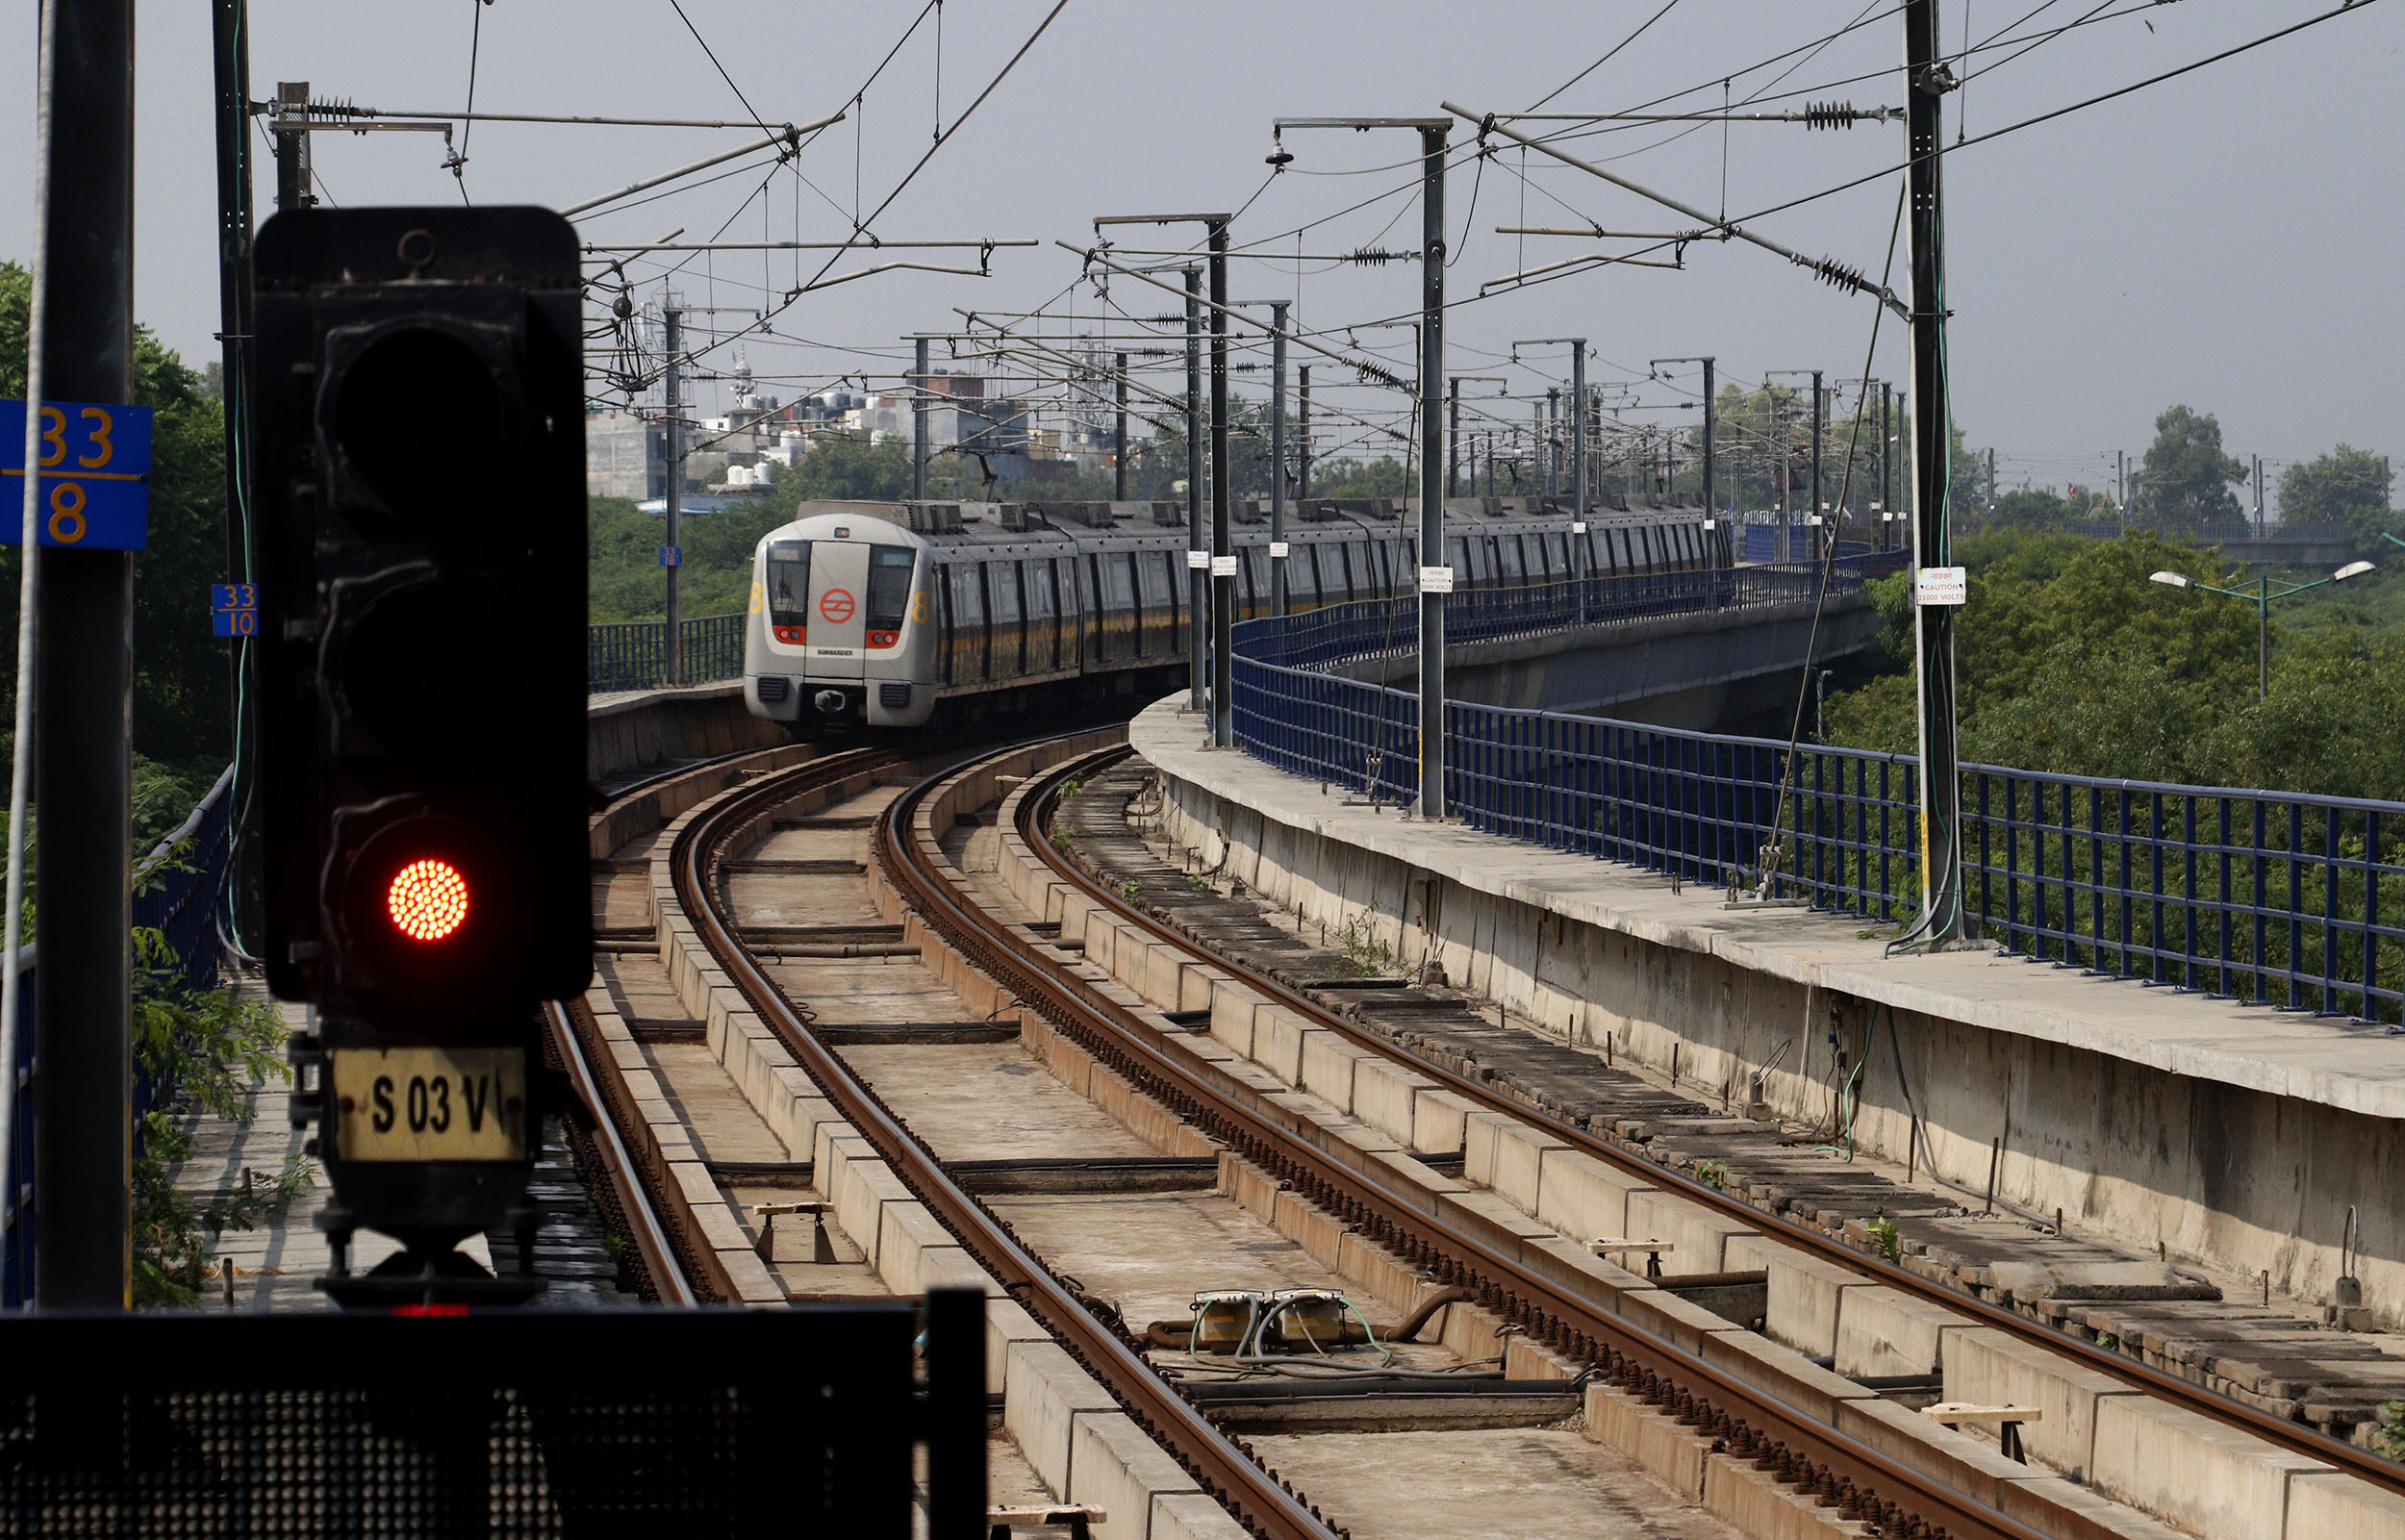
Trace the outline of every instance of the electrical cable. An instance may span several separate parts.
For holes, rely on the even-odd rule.
[[[1634,41],[1678,5],[1679,0],[1668,0],[1663,6],[1600,58],[1527,109],[1532,113],[1582,81]]]
[[[465,189],[464,171],[474,124],[474,100],[480,56],[481,12],[493,0],[469,0],[471,7],[471,52],[467,93],[467,108],[459,148],[448,160],[464,203],[472,203]]]
[[[48,291],[51,172],[57,66],[58,0],[40,0],[30,294],[20,528],[20,582],[16,670],[6,863],[5,911],[0,916],[0,1175],[10,1187],[0,1198],[0,1231],[13,1223],[16,1208],[13,1166],[17,1082],[17,1046],[22,999],[21,947],[36,651],[39,518],[40,417],[44,390],[45,310]]]

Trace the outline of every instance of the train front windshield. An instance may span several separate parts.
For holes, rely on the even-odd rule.
[[[810,586],[810,542],[803,541],[771,543],[767,557],[767,589],[771,626],[778,642],[796,644],[806,641],[806,614]]]
[[[896,646],[908,607],[917,552],[907,547],[878,545],[872,547],[867,592],[867,645],[872,648]]]

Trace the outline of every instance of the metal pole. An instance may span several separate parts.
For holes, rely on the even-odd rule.
[[[1945,308],[1941,215],[1942,91],[1950,82],[1936,68],[1940,53],[1936,0],[1904,0],[1911,217],[1914,554],[1915,570],[1950,566],[1948,387],[1944,347]],[[1921,871],[1924,928],[1929,941],[1941,943],[1960,937],[1963,926],[1954,607],[1915,604],[1917,720],[1921,779]]]
[[[1823,370],[1812,370],[1813,404],[1811,458],[1811,499],[1806,522],[1808,530],[1818,520],[1827,518],[1828,510],[1823,495],[1823,441],[1825,437],[1825,399],[1823,388]],[[1816,561],[1820,553],[1818,541],[1808,541],[1808,547]]]
[[[1453,377],[1448,382],[1448,419],[1446,493],[1449,497],[1458,494],[1459,421],[1459,377]]]
[[[1549,387],[1546,391],[1544,439],[1540,450],[1544,458],[1544,492],[1547,498],[1557,498],[1559,490],[1558,459],[1559,440],[1559,392],[1557,388]]]
[[[2259,634],[2259,700],[2267,698],[2267,667],[2268,645],[2267,619],[2268,609],[2268,576],[2265,575],[2258,578]]]
[[[1443,203],[1447,130],[1442,127],[1423,127],[1423,308],[1419,378],[1420,425],[1422,443],[1419,551],[1423,573],[1420,612],[1420,811],[1423,818],[1433,820],[1446,817],[1444,702],[1445,644],[1445,593],[1428,592],[1427,572],[1446,566],[1444,510],[1438,468],[1441,428],[1435,409],[1443,372],[1443,352],[1445,228]]]
[[[1587,497],[1586,429],[1587,400],[1583,370],[1584,339],[1572,340],[1573,460],[1574,464],[1572,518],[1575,525],[1586,519]],[[1589,575],[1586,554],[1586,536],[1574,530],[1571,540],[1576,565],[1576,576],[1580,579],[1578,612],[1580,621],[1584,622],[1587,606],[1585,578]]]
[[[1202,442],[1201,354],[1201,267],[1190,265],[1184,268],[1186,303],[1186,411],[1188,535],[1188,595],[1189,709],[1199,713],[1206,708],[1206,661],[1204,644],[1207,565],[1202,529]]]
[[[681,546],[682,488],[685,459],[681,391],[682,309],[672,305],[664,306],[665,340],[664,410],[666,432],[665,545],[673,549]],[[671,688],[683,683],[679,575],[681,568],[681,548],[674,563],[665,568],[665,612],[663,648],[663,682]]]
[[[1115,354],[1116,412],[1114,442],[1115,455],[1115,499],[1125,501],[1127,497],[1127,408],[1128,394],[1127,355],[1125,351]]]
[[[53,546],[38,560],[35,765],[41,848],[35,880],[44,966],[38,994],[35,1051],[37,1298],[44,1310],[126,1308],[131,1272],[132,1111],[130,936],[130,774],[133,553]],[[131,401],[133,385],[134,0],[81,0],[58,7],[45,273],[44,397],[109,405]]]
[[[1716,406],[1714,398],[1714,358],[1707,357],[1702,360],[1704,405],[1703,496],[1707,518],[1715,518],[1715,450]]]
[[[1880,548],[1883,552],[1889,548],[1889,534],[1896,510],[1893,492],[1894,452],[1892,439],[1891,386],[1883,380],[1881,388],[1880,442],[1880,493],[1883,516],[1880,533]]]
[[[929,340],[923,337],[916,340],[912,394],[914,417],[912,492],[913,500],[924,501],[926,495],[925,481],[930,453],[930,433],[928,417],[929,368]]]
[[[305,123],[310,86],[305,82],[286,82],[278,84],[276,111],[270,115],[277,177],[276,208],[279,212],[311,207],[316,202],[311,191],[311,137]]]
[[[1285,417],[1287,301],[1273,302],[1273,350],[1271,551],[1272,615],[1282,618],[1287,612],[1285,497],[1286,459],[1286,428]]]
[[[1212,564],[1210,570],[1212,674],[1212,744],[1219,747],[1233,746],[1231,682],[1232,611],[1236,582],[1231,530],[1228,366],[1228,221],[1220,218],[1209,225],[1211,397]]]
[[[213,0],[213,31],[217,165],[222,416],[224,431],[227,582],[240,584],[254,581],[249,548],[247,344],[251,334],[250,251],[253,224],[252,157],[249,117],[246,0]],[[229,703],[237,777],[230,793],[235,822],[228,885],[232,929],[237,937],[255,936],[260,930],[264,870],[256,795],[256,756],[240,751],[256,739],[257,692],[244,686],[256,661],[249,639],[237,639],[229,649]]]
[[[1310,432],[1310,365],[1299,366],[1298,387],[1297,498],[1299,502],[1309,498],[1309,476],[1312,443]]]

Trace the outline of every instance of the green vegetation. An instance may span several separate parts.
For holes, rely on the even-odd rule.
[[[1864,1227],[1877,1251],[1891,1263],[1900,1262],[1902,1251],[1901,1235],[1892,1221],[1883,1216],[1872,1219]]]
[[[2213,546],[2201,549],[2139,530],[2113,542],[1997,529],[1961,539],[1955,551],[1971,572],[1970,598],[1961,620],[1957,664],[1965,758],[1983,763],[2086,775],[2389,797],[2405,788],[2405,749],[2389,727],[2405,713],[2405,576],[2384,569],[2273,608],[2269,696],[2256,699],[2257,624],[2250,603],[2150,583],[2148,574],[2162,568],[2218,583],[2229,574]],[[1828,737],[1835,744],[1904,753],[1915,749],[1907,576],[1875,582],[1872,595],[1889,620],[1872,678],[1828,702]]]

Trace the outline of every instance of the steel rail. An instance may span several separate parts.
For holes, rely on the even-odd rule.
[[[620,1134],[612,1109],[597,1083],[567,1006],[557,1001],[546,1001],[543,1013],[571,1088],[593,1123],[594,1140],[606,1177],[660,1304],[691,1308],[702,1302],[675,1251],[634,1158]]]
[[[1357,1024],[1271,974],[1208,949],[1157,918],[1129,904],[1076,863],[1058,860],[1039,825],[1049,820],[1059,788],[1071,777],[1089,777],[1134,752],[1124,746],[1100,751],[1048,771],[1021,801],[1021,834],[1049,867],[1092,900],[1156,938],[1238,977],[1263,995],[1353,1044],[1437,1079],[1445,1089],[1488,1110],[1539,1125],[1578,1150],[1712,1210],[1911,1296],[1960,1313],[2038,1348],[2064,1354],[2160,1399],[2325,1462],[2392,1492],[2405,1494],[2405,1468],[2365,1450],[2051,1327],[1850,1247],[1781,1214],[1762,1209],[1662,1165],[1639,1158],[1574,1123],[1510,1098],[1430,1058],[1420,1056]]]
[[[903,1122],[820,1040],[741,941],[733,918],[721,906],[711,873],[726,841],[760,813],[792,797],[805,786],[796,771],[769,776],[724,795],[685,827],[672,849],[671,864],[678,899],[701,940],[763,1020],[844,1117],[873,1146],[904,1183],[996,1277],[1154,1434],[1168,1439],[1202,1484],[1264,1540],[1338,1540],[1339,1532],[1159,1377],[1139,1350],[1104,1322],[950,1174]],[[924,910],[966,920],[958,899],[926,875],[910,830],[916,807],[956,766],[930,775],[903,793],[880,819],[875,834],[876,857],[890,878]]]
[[[1481,1303],[1554,1347],[1596,1366],[1602,1376],[1696,1427],[1715,1449],[1804,1487],[1843,1517],[1875,1520],[1884,1533],[1913,1536],[1940,1533],[1961,1540],[2041,1540],[2041,1532],[1881,1452],[1681,1346],[1622,1318],[1430,1210],[1425,1194],[1395,1190],[1316,1147],[1304,1115],[1219,1082],[1169,1046],[1167,1034],[1078,975],[1065,959],[1045,955],[1032,937],[996,921],[952,889],[913,837],[899,836],[888,821],[878,854],[930,928],[1115,1072],[1368,1237],[1432,1270],[1439,1281],[1472,1288]],[[1074,767],[1064,765],[1039,777],[1039,788],[1056,788]],[[897,803],[891,820],[906,818],[916,797]],[[1049,794],[1043,790],[1023,799],[1022,812]]]
[[[594,1145],[605,1180],[661,1303],[684,1308],[723,1301],[699,1259],[708,1247],[666,1207],[668,1174],[643,1155],[644,1143],[627,1139],[620,1114],[632,1117],[592,1068],[598,1042],[587,1040],[598,1028],[580,999],[544,1002],[543,1017],[570,1088],[592,1122]],[[617,788],[608,804],[612,810],[683,776],[760,751],[747,748],[671,766]],[[790,771],[797,793],[857,771],[870,759],[883,760],[882,750],[856,750],[804,763]]]

